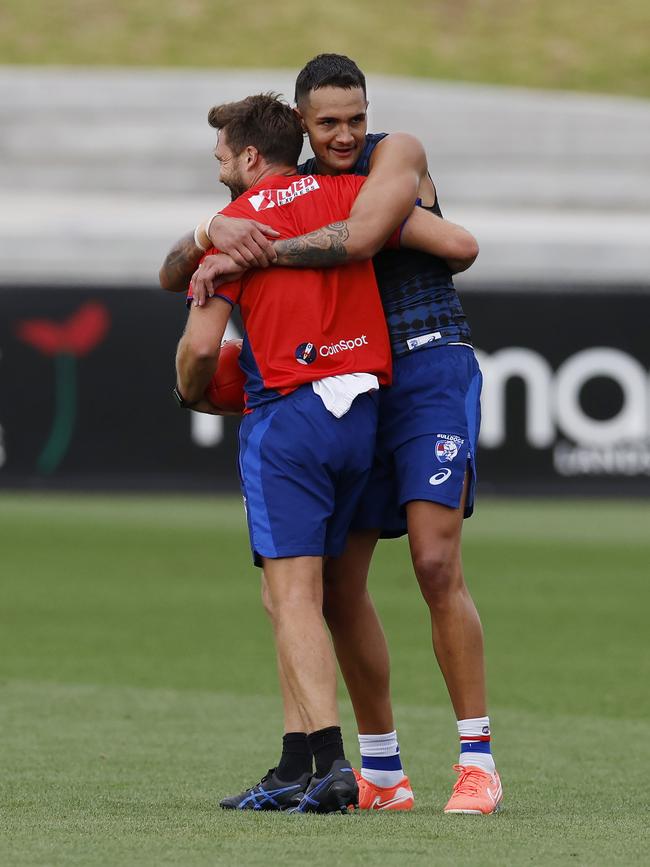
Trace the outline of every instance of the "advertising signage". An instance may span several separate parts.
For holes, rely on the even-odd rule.
[[[153,289],[76,289],[15,287],[0,290],[0,488],[236,491],[237,420],[178,410],[172,398],[175,347],[187,317],[182,298]],[[646,324],[650,319],[650,291],[602,287],[595,293],[571,287],[553,289],[527,287],[525,291],[485,289],[464,292],[462,299],[471,324],[484,379],[479,464],[480,489],[491,493],[544,494],[564,493],[633,495],[650,493],[650,348]],[[227,336],[239,333],[236,320]]]
[[[472,323],[477,353],[484,376],[479,462],[481,478],[495,490],[635,493],[650,493],[650,345],[644,332],[650,311],[650,292],[612,289],[589,293],[578,289],[507,292],[487,291],[468,295],[462,300]]]

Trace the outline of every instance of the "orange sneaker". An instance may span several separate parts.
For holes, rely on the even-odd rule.
[[[475,766],[469,766],[453,765],[454,769],[459,775],[453,788],[452,795],[444,810],[445,813],[477,814],[487,815],[497,812],[503,799],[502,786],[497,772],[489,773]]]
[[[359,808],[363,810],[411,810],[414,805],[414,795],[408,777],[403,777],[394,787],[381,787],[375,785],[361,776],[360,772],[355,769],[354,773],[359,789]]]

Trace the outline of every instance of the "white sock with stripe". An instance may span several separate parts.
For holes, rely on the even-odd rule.
[[[469,765],[477,767],[489,773],[495,773],[495,764],[491,752],[491,737],[489,717],[460,720],[457,722],[461,748],[459,764],[465,766]]]
[[[362,777],[377,786],[386,788],[396,786],[405,775],[402,767],[396,731],[388,733],[375,735],[358,735],[361,757],[361,773]]]

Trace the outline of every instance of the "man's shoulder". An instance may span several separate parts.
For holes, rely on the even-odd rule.
[[[373,150],[375,149],[383,151],[397,149],[422,151],[423,147],[422,143],[418,137],[410,133],[401,131],[394,131],[396,132],[378,134],[375,139]]]
[[[381,140],[377,141],[372,149],[367,153],[366,174],[380,166],[388,173],[415,168],[421,176],[427,173],[427,156],[422,142],[415,136],[409,133],[401,132],[392,132],[388,134],[383,134]]]

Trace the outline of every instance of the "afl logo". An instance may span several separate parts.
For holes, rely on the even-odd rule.
[[[298,362],[303,365],[308,365],[314,362],[317,356],[317,350],[313,343],[307,342],[308,343],[303,343],[298,346],[295,352],[295,357]]]
[[[443,463],[446,462],[452,462],[458,453],[458,447],[452,440],[438,440],[435,445],[435,454],[439,462]]]

